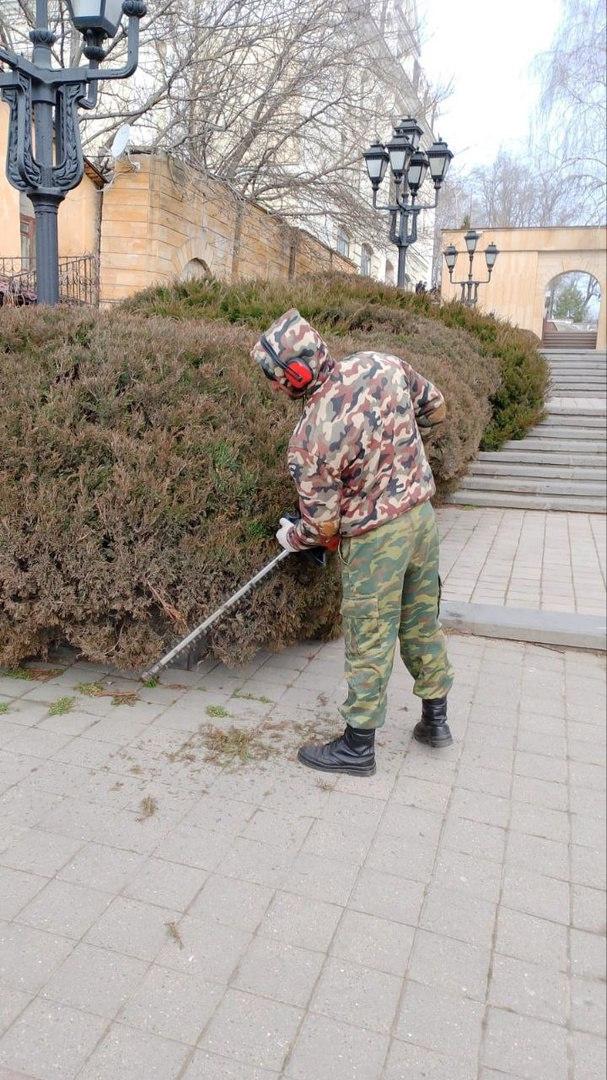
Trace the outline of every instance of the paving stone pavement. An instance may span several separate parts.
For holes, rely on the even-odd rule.
[[[170,671],[152,688],[85,663],[48,665],[46,682],[0,676],[0,1080],[471,1080],[603,1080],[605,1072],[605,722],[604,659],[592,653],[450,635],[450,650],[458,675],[450,700],[455,747],[435,753],[410,741],[418,707],[400,663],[393,674],[388,722],[379,738],[379,771],[373,779],[326,778],[297,766],[294,749],[306,735],[332,733],[341,693],[342,644],[304,645],[277,656],[262,654],[241,670]],[[137,698],[91,696],[92,684]],[[239,747],[251,755],[245,762],[226,756]]]
[[[444,599],[449,600],[539,610],[604,616],[606,601],[606,520],[605,515],[516,509],[444,506],[437,511],[441,538],[441,569]]]

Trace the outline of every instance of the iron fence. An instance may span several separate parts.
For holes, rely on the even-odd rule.
[[[59,261],[59,299],[62,304],[98,306],[99,297],[99,262],[97,257],[93,255],[61,257]],[[0,257],[0,304],[15,306],[37,303],[37,281],[36,270],[33,260],[19,257]]]

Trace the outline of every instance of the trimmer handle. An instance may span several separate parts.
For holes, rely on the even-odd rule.
[[[339,541],[337,537],[327,547],[319,546],[302,550],[298,554],[306,561],[317,567],[322,568],[326,567],[327,557],[327,551],[337,550]],[[298,524],[301,517],[297,514],[285,514],[283,516],[294,525]]]

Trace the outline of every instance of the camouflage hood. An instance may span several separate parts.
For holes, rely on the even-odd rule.
[[[291,396],[297,397],[314,390],[321,384],[328,373],[330,357],[327,347],[321,336],[300,314],[296,309],[291,309],[275,320],[251,351],[251,357],[262,369],[266,375],[288,390]],[[313,374],[313,382],[303,391],[295,391],[287,379],[283,370],[272,357],[272,349],[284,364],[295,359],[301,360],[309,366]],[[270,348],[263,344],[264,338]]]

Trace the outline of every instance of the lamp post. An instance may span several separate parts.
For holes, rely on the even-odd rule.
[[[449,273],[449,278],[452,283],[461,287],[461,293],[460,302],[465,305],[471,307],[475,306],[477,302],[479,285],[489,283],[499,251],[494,243],[489,244],[484,253],[488,272],[487,280],[475,279],[473,273],[473,262],[480,234],[476,230],[471,228],[466,232],[464,239],[469,259],[469,270],[467,278],[459,281],[452,280],[458,253],[454,245],[449,245],[443,253]]]
[[[391,139],[385,146],[378,138],[363,154],[373,192],[373,208],[379,211],[387,211],[391,214],[390,241],[398,247],[398,270],[397,283],[400,288],[404,288],[406,280],[406,256],[408,247],[416,242],[418,217],[422,210],[433,209],[437,206],[438,195],[453,156],[446,143],[439,139],[426,151],[419,149],[423,130],[414,118],[405,118],[395,125]],[[377,205],[378,193],[389,164],[393,176],[395,191],[395,201],[386,205]],[[436,194],[435,201],[430,204],[417,204],[417,197],[429,169]]]
[[[84,160],[80,137],[78,108],[93,109],[97,102],[99,81],[126,78],[136,70],[139,50],[139,25],[147,6],[139,0],[67,0],[71,20],[84,38],[83,52],[88,64],[76,67],[52,68],[52,46],[57,38],[48,25],[48,0],[36,0],[36,25],[29,35],[34,47],[32,61],[0,46],[0,62],[11,70],[0,73],[0,94],[10,107],[8,147],[6,171],[9,183],[29,197],[34,207],[36,222],[37,303],[56,304],[59,297],[58,208],[68,192],[80,183],[84,170]],[[125,65],[121,68],[103,69],[98,66],[106,57],[104,43],[116,36],[123,15],[128,18],[128,53]]]

